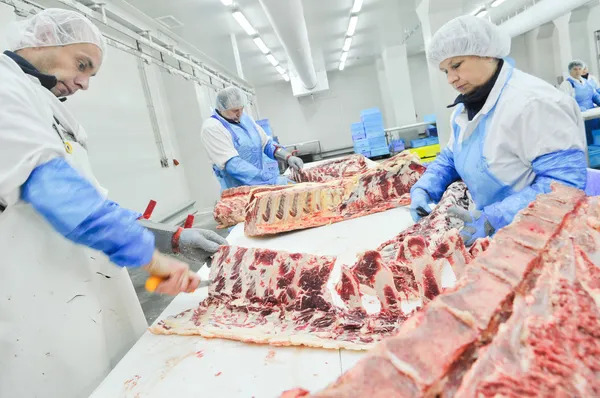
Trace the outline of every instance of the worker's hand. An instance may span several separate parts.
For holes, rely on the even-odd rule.
[[[287,160],[289,167],[297,171],[303,168],[304,164],[301,158],[294,156],[290,156]]]
[[[433,208],[433,202],[430,197],[428,193],[422,189],[418,188],[413,190],[411,194],[411,202],[410,209],[412,218],[415,222],[419,221],[423,217],[429,215]]]
[[[228,245],[228,242],[214,231],[192,228],[182,230],[179,240],[179,249],[182,255],[191,260],[203,263],[209,259],[222,245]]]
[[[472,246],[475,241],[479,238],[483,238],[495,234],[495,228],[490,223],[485,214],[477,210],[469,211],[457,206],[454,206],[448,209],[448,214],[452,217],[458,218],[464,222],[464,226],[460,232],[462,238],[466,246]]]
[[[199,276],[190,270],[188,264],[182,262],[171,257],[164,255],[156,250],[150,263],[143,267],[150,275],[159,277],[164,279],[158,286],[155,291],[157,293],[171,295],[176,295],[182,292],[192,293],[197,288],[200,282]]]
[[[295,184],[295,182],[288,178],[283,176],[279,176],[276,181],[276,185],[282,185]]]

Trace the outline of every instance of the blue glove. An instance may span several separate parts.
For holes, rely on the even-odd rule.
[[[280,177],[277,177],[276,185],[282,185],[295,184],[295,182],[286,177],[282,176],[278,176]]]
[[[415,222],[419,221],[423,217],[429,215],[433,207],[432,206],[433,202],[428,193],[424,190],[419,188],[415,189],[411,193],[411,203],[410,208],[412,218]]]
[[[458,218],[464,222],[464,226],[460,232],[460,234],[464,242],[467,247],[472,246],[477,239],[493,235],[496,231],[485,215],[485,214],[478,210],[470,211],[464,209],[456,206],[454,206],[448,209],[448,215]]]

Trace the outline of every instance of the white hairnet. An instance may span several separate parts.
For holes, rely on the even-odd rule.
[[[584,62],[580,60],[574,60],[570,62],[568,66],[568,70],[569,72],[576,67],[580,67],[580,68],[584,69],[586,66]]]
[[[10,51],[15,51],[26,48],[61,46],[83,43],[88,43],[93,44],[101,49],[103,58],[106,54],[106,43],[99,29],[88,19],[83,15],[77,12],[63,9],[49,8],[31,17],[13,24],[8,30],[8,43]]]
[[[443,61],[453,57],[462,56],[473,56],[497,58],[503,58],[509,55],[511,46],[511,37],[489,21],[470,15],[456,18],[450,21],[440,28],[434,35],[428,47],[427,55],[430,62],[437,67]]]
[[[220,111],[224,111],[226,110],[245,107],[247,104],[247,96],[242,90],[237,87],[232,86],[224,89],[218,92],[216,98],[216,103],[215,108]]]

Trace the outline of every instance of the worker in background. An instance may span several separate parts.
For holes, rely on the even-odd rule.
[[[0,397],[50,397],[73,398],[87,397],[148,327],[131,282],[124,267],[142,267],[150,274],[165,278],[156,291],[172,295],[195,290],[199,281],[186,264],[159,253],[154,246],[162,246],[165,251],[173,252],[173,244],[184,254],[194,258],[211,255],[223,241],[207,235],[207,231],[192,230],[168,234],[169,228],[160,226],[156,234],[139,224],[140,214],[123,208],[107,199],[107,193],[93,176],[87,154],[85,132],[63,104],[64,97],[88,88],[91,77],[98,73],[106,52],[106,44],[98,28],[77,12],[49,8],[8,28],[9,50],[0,55],[0,262],[2,273],[0,280]]]
[[[451,183],[460,179],[465,181],[475,205],[468,211],[457,207],[451,208],[450,213],[465,222],[461,233],[466,245],[472,245],[476,239],[492,235],[498,230],[511,223],[516,214],[534,200],[538,194],[549,192],[551,182],[556,181],[581,189],[585,189],[586,179],[585,137],[582,116],[575,101],[549,84],[517,69],[502,59],[510,53],[511,38],[488,20],[471,16],[462,16],[447,23],[433,36],[428,49],[428,60],[447,75],[447,80],[460,94],[450,107],[455,107],[451,120],[452,130],[448,144],[411,190],[411,212],[415,221],[431,211],[431,206],[438,201]]]
[[[220,183],[222,190],[240,186],[269,185],[285,185],[293,182],[287,178],[279,175],[278,170],[270,170],[264,167],[267,158],[284,160],[290,168],[297,170],[303,168],[302,160],[274,143],[249,115],[244,112],[244,108],[247,104],[247,97],[238,87],[229,87],[218,92],[216,99],[215,112],[202,126],[201,138],[209,158],[213,164],[213,170]]]
[[[582,73],[582,77],[588,81],[597,92],[599,92],[600,88],[600,83],[597,78],[589,73],[588,65],[584,63],[584,67]]]
[[[570,76],[561,84],[560,89],[575,99],[577,102],[581,111],[584,112],[594,108],[600,104],[600,95],[597,91],[594,85],[587,80],[582,76],[585,66],[584,62],[579,60],[573,60],[568,66]],[[600,119],[593,119],[585,122],[586,140],[588,145],[593,144],[593,130],[600,129]]]

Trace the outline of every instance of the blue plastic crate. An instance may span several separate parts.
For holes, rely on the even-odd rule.
[[[425,138],[423,139],[412,140],[410,141],[412,149],[413,148],[417,148],[421,147],[426,146],[428,145],[427,140],[428,142],[428,138]]]
[[[369,151],[355,151],[355,153],[360,154],[366,157],[370,157],[371,156],[371,152]]]
[[[378,116],[373,115],[371,116],[367,116],[362,118],[362,123],[366,126],[364,127],[375,125],[379,125],[383,126],[384,122],[382,115],[378,115]]]
[[[375,149],[371,149],[371,157],[386,155],[390,154],[389,148],[387,147],[382,147],[384,148]]]
[[[360,115],[362,116],[372,114],[382,113],[381,112],[379,108],[371,108],[367,109],[361,110]]]
[[[357,122],[359,123],[352,123],[351,126],[351,131],[360,131],[364,130],[364,127],[362,122]]]
[[[365,139],[361,140],[354,141],[354,146],[355,150],[368,150],[370,149],[369,140]]]
[[[426,147],[427,146],[431,145],[435,145],[439,144],[439,138],[437,137],[430,137],[426,139],[427,141]]]
[[[367,138],[373,138],[381,136],[385,136],[385,133],[383,128],[366,128],[365,131]]]
[[[385,136],[380,136],[378,137],[368,138],[368,142],[371,149],[375,148],[386,147],[388,146],[387,140]]]
[[[400,152],[406,149],[404,140],[400,139],[394,139],[396,140],[392,140],[389,147],[391,152]]]
[[[367,137],[366,133],[364,131],[360,133],[353,133],[352,136],[353,141],[362,140],[362,139],[366,139]]]

